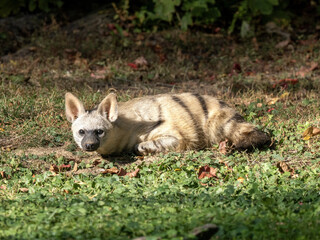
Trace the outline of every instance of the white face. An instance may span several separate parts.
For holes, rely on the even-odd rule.
[[[81,149],[88,151],[95,151],[100,147],[100,143],[103,138],[107,137],[108,131],[112,128],[112,124],[104,117],[96,111],[86,113],[80,116],[73,122],[72,126],[72,130],[75,141]]]

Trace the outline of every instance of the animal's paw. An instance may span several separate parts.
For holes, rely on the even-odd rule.
[[[152,153],[157,152],[157,148],[152,144],[149,142],[144,142],[137,144],[135,147],[135,153],[139,155],[149,155],[147,154]]]

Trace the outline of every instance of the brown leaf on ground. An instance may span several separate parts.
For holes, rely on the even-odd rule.
[[[75,163],[72,171],[75,172],[78,170],[78,165],[76,161]]]
[[[58,173],[62,171],[67,171],[71,169],[71,165],[69,164],[65,165],[67,164],[62,164],[58,166],[56,164],[52,164],[49,169],[49,171],[53,172],[54,173]]]
[[[49,171],[53,172],[54,173],[58,173],[59,171],[59,169],[57,165],[56,164],[52,164],[49,169]]]
[[[70,170],[71,169],[71,165],[69,164],[65,165],[67,164],[62,164],[58,166],[59,170],[62,171]]]
[[[90,77],[96,79],[105,79],[106,77],[106,69],[97,69],[99,70],[95,70],[94,72],[91,72]]]
[[[282,41],[276,44],[275,48],[279,48],[277,49],[282,48],[283,48],[287,46],[289,45],[287,44],[289,44],[291,40],[289,39]]]
[[[278,162],[277,165],[278,168],[281,173],[288,172],[292,172],[293,170],[287,163],[283,162]]]
[[[109,169],[105,169],[102,173],[103,174],[109,173],[110,174],[116,174],[120,171],[115,167],[113,167]]]
[[[202,179],[206,177],[210,178],[214,177],[217,178],[216,173],[217,173],[217,169],[212,167],[210,167],[208,165],[200,167],[198,174],[198,179]]]
[[[240,176],[237,180],[238,182],[243,183],[245,179],[241,177]]]
[[[278,162],[277,165],[278,168],[281,173],[289,172],[290,173],[292,178],[294,178],[298,177],[298,174],[295,174],[295,170],[288,165],[287,163],[283,162]]]
[[[132,177],[137,177],[138,174],[140,170],[138,167],[135,171],[128,173],[127,172],[127,176]]]
[[[133,177],[137,177],[137,175],[140,170],[138,167],[135,171],[131,172],[128,173],[125,169],[121,168],[120,169],[120,170],[115,167],[110,168],[112,169],[107,169],[102,172],[102,174],[107,174],[105,173],[113,174],[117,174],[119,176],[129,176],[130,178]]]
[[[237,74],[237,73],[241,73],[242,71],[241,65],[238,63],[234,63],[232,69],[232,73]]]
[[[27,188],[19,188],[19,192],[23,192],[26,193],[30,190]]]
[[[320,134],[320,129],[315,127],[314,127],[312,132],[313,136]]]
[[[303,139],[304,140],[308,140],[312,137],[320,134],[320,129],[316,127],[310,126],[312,127],[307,128],[303,133],[302,135]]]
[[[318,63],[316,62],[311,62],[310,65],[310,67],[301,67],[299,71],[296,74],[296,76],[300,77],[304,77],[308,75],[317,68],[318,68]]]
[[[295,79],[289,78],[285,78],[287,79],[282,79],[273,84],[273,88],[275,88],[277,86],[287,87],[289,84],[294,85],[298,83],[298,79],[294,78]]]
[[[126,176],[127,174],[126,170],[125,170],[122,168],[120,168],[120,171],[119,169],[117,175],[120,176]]]
[[[284,93],[279,96],[281,97],[267,98],[267,105],[273,105],[280,100],[286,100],[288,98],[289,94],[289,92],[284,92]]]
[[[99,165],[102,161],[99,159],[95,159],[92,164],[94,166],[95,166]]]
[[[272,98],[267,101],[267,105],[273,105],[281,98],[277,97],[274,97],[276,98]]]
[[[146,67],[148,64],[147,60],[142,56],[140,57],[135,60],[134,61],[133,63],[137,65],[139,67]]]

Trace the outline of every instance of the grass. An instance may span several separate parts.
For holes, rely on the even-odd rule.
[[[91,41],[87,48],[85,42],[63,42],[64,37],[56,28],[49,33],[40,33],[40,37],[35,36],[32,43],[38,50],[33,54],[2,63],[0,77],[0,146],[0,239],[131,239],[144,236],[148,239],[196,239],[193,233],[194,228],[210,223],[217,225],[219,230],[211,239],[317,239],[320,235],[319,136],[313,136],[308,140],[303,140],[302,134],[309,126],[320,127],[319,68],[307,70],[311,63],[318,62],[319,43],[308,46],[295,42],[292,49],[274,49],[277,38],[259,42],[260,48],[212,35],[171,31],[154,34],[133,34],[127,38],[125,47],[115,34],[102,39],[98,48],[96,41]],[[72,91],[91,108],[104,97],[111,86],[117,89],[120,101],[125,101],[134,97],[165,92],[191,91],[215,95],[232,105],[248,120],[271,134],[274,143],[271,148],[252,152],[231,152],[225,155],[220,153],[217,146],[199,152],[171,153],[141,158],[127,155],[104,159],[95,154],[82,153],[73,142],[70,127],[64,116],[64,92]],[[98,169],[123,168],[130,172],[139,168],[139,174],[136,178],[122,177],[115,174],[102,174]],[[217,169],[216,177],[198,179],[199,168],[207,165]],[[143,69],[133,69],[127,64],[144,55],[149,65]],[[297,78],[298,84],[282,86],[273,84],[285,78]],[[241,73],[235,72],[234,63],[241,65]],[[64,164],[69,166],[58,171],[51,169]],[[305,66],[304,76],[297,74]],[[73,46],[73,51],[65,50]]]

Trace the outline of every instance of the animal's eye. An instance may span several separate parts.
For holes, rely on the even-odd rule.
[[[86,132],[82,129],[80,129],[79,132],[80,135],[84,135],[85,133]]]
[[[101,129],[97,129],[99,130],[96,130],[96,133],[99,135],[101,135],[105,132]]]

